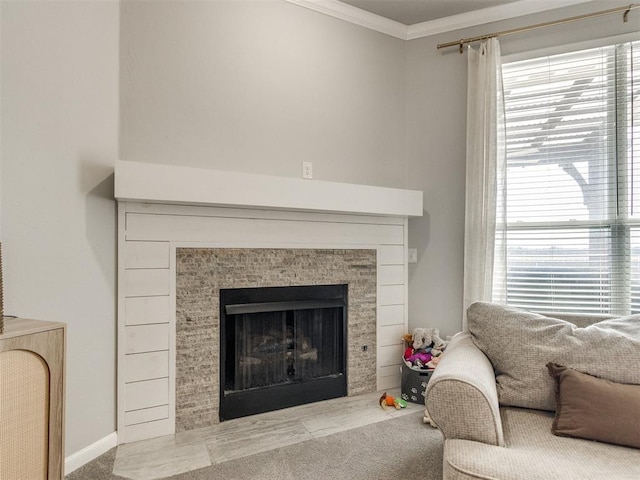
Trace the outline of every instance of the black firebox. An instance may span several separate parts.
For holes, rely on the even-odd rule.
[[[315,286],[220,289],[220,421],[348,395],[347,394],[346,355],[348,285],[323,285]]]

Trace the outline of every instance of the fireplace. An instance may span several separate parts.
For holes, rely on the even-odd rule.
[[[275,299],[259,296],[253,303],[286,303],[284,307],[271,304],[271,312],[261,312],[268,316],[291,316],[292,304],[287,302],[301,301],[305,307],[319,301],[318,296],[309,296],[311,286],[325,286],[332,290],[327,296],[333,305],[320,305],[331,310],[346,305],[339,323],[334,327],[323,327],[323,334],[328,335],[332,328],[337,333],[343,333],[344,361],[340,380],[346,382],[346,396],[376,391],[376,301],[377,255],[374,249],[252,249],[208,248],[178,248],[176,254],[176,430],[181,431],[213,425],[229,415],[220,411],[225,389],[238,395],[229,403],[236,403],[247,392],[227,385],[227,380],[222,378],[222,371],[227,372],[227,352],[226,333],[222,335],[222,329],[227,329],[227,315],[249,315],[220,305],[226,292],[237,290],[241,292],[255,292],[263,290],[270,294],[278,290],[293,292]],[[320,381],[297,381],[298,369],[294,364],[295,371],[292,379],[287,377],[283,384],[303,383],[303,388],[321,391],[328,387]],[[231,299],[230,305],[241,305],[251,303],[243,293],[239,298]],[[261,404],[267,400],[263,391],[254,403]],[[305,337],[315,341],[314,332],[303,332]],[[314,346],[300,352],[311,356]],[[309,314],[316,309],[302,308],[303,313]],[[278,327],[286,333],[286,321]],[[238,309],[260,308],[260,306],[245,306]],[[270,340],[269,344],[273,348],[277,340]]]
[[[407,329],[407,265],[408,217],[423,215],[422,192],[387,188],[267,176],[128,161],[116,161],[115,196],[118,201],[118,443],[125,443],[212,425],[220,421],[220,313],[220,289],[321,285],[348,285],[348,335],[345,341],[347,395],[352,396],[400,385],[401,334]]]
[[[347,322],[347,285],[324,285],[318,286],[267,287],[258,288],[220,289],[220,420],[225,420],[347,395],[345,342]]]

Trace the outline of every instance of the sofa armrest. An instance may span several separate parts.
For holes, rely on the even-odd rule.
[[[446,439],[458,439],[471,440],[493,445],[504,446],[503,430],[500,415],[494,370],[488,358],[474,344],[468,332],[463,332],[454,336],[446,349],[438,366],[428,384],[425,395],[425,403],[426,409],[433,422],[438,426]]]

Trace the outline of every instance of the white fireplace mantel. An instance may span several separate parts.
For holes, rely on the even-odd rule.
[[[385,390],[399,387],[401,358],[404,347],[402,336],[408,328],[408,217],[422,216],[423,194],[418,191],[203,169],[126,161],[117,161],[115,169],[115,194],[118,204],[118,441],[124,443],[176,433],[176,290],[176,253],[178,249],[194,248],[344,250],[349,249],[376,249],[376,331],[375,335],[376,389]],[[283,283],[288,281],[283,270]]]
[[[115,196],[116,200],[149,203],[220,206],[280,210],[405,217],[423,216],[423,195],[421,191],[293,178],[263,175],[189,167],[126,161],[117,161],[115,167]]]

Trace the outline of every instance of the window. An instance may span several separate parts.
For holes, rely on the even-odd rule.
[[[512,63],[503,65],[503,77],[506,123],[506,296],[508,304],[536,311],[562,311],[617,314],[640,313],[640,82],[640,41]]]

